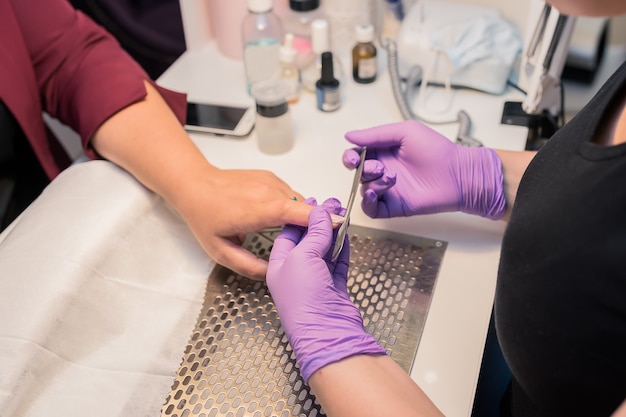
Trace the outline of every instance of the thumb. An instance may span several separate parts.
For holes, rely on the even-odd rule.
[[[312,208],[309,218],[309,225],[308,230],[298,246],[298,248],[306,253],[310,257],[322,258],[328,251],[332,243],[333,233],[330,214],[328,212],[324,207],[320,206]]]
[[[345,134],[345,138],[350,142],[359,146],[365,146],[374,148],[379,147],[390,147],[399,146],[403,141],[406,134],[415,128],[411,124],[412,121],[405,121],[403,122],[395,123],[377,126],[367,129],[350,131]]]
[[[270,265],[271,265],[277,262],[283,262],[291,251],[294,249],[304,234],[304,230],[300,227],[291,225],[286,225],[279,235],[275,238],[272,249],[270,253],[269,260]]]

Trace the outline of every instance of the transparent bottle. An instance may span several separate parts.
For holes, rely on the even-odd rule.
[[[279,66],[279,50],[283,35],[283,29],[280,19],[272,12],[273,0],[247,0],[248,10],[249,12],[242,23],[243,57],[248,93],[251,94],[252,85],[260,81],[270,79],[276,74]]]
[[[323,9],[320,5],[320,0],[288,0],[289,7],[282,16],[283,27],[285,31],[294,34],[294,47],[297,51],[297,57],[296,61],[300,69],[302,69],[309,65],[313,57],[311,41],[312,22],[317,19],[321,19],[325,17]]]
[[[270,154],[280,154],[288,151],[292,148],[294,143],[293,124],[288,102],[286,100],[284,84],[279,80],[265,80],[254,84],[252,88],[252,94],[256,103],[256,109],[255,130],[259,148],[263,153]]]
[[[285,85],[286,92],[285,92],[287,100],[289,104],[294,104],[299,100],[301,89],[301,80],[300,69],[296,63],[297,51],[293,46],[294,38],[293,34],[286,32],[283,44],[280,48],[279,61],[279,69],[275,78],[282,80]]]
[[[365,25],[357,25],[356,30],[356,37],[357,43],[352,50],[352,75],[355,82],[364,84],[373,83],[376,79],[378,70],[377,55],[377,50],[373,42],[374,36],[374,27],[370,24]]]
[[[329,25],[327,20],[323,19],[316,19],[312,24],[312,50],[314,54],[314,58],[308,66],[302,70],[302,87],[309,92],[316,92],[316,82],[321,78],[322,60],[322,54],[325,52],[332,52],[330,47],[329,36]],[[335,54],[332,54],[334,71],[335,77],[343,83],[344,71],[340,61]]]

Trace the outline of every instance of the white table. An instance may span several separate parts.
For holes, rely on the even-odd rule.
[[[444,240],[449,242],[411,375],[447,416],[466,416],[470,415],[491,310],[504,224],[458,213],[449,213],[419,217],[372,221],[355,203],[351,220],[353,224]],[[324,114],[316,109],[314,94],[303,92],[300,101],[291,107],[295,131],[295,144],[292,150],[282,155],[266,155],[258,151],[255,132],[245,139],[231,139],[192,133],[193,140],[212,163],[223,168],[254,168],[271,170],[305,196],[314,196],[320,201],[334,196],[346,203],[353,173],[342,166],[341,155],[348,145],[343,136],[346,131],[402,120],[394,100],[385,64],[383,51],[379,51],[381,70],[378,81],[369,85],[358,85],[348,78],[344,84],[344,101],[339,111]],[[230,104],[253,103],[246,92],[242,62],[222,56],[210,41],[203,47],[186,52],[158,81],[162,86],[188,93],[188,100],[216,102]],[[468,112],[474,124],[473,136],[481,140],[486,146],[515,150],[524,149],[527,132],[525,128],[500,124],[503,103],[507,100],[521,100],[521,94],[513,90],[502,96],[493,96],[471,91],[455,91],[451,110],[445,115],[435,114],[431,117],[448,118],[461,108]],[[451,139],[456,136],[457,125],[433,126]],[[436,106],[442,95],[435,92],[431,102]]]

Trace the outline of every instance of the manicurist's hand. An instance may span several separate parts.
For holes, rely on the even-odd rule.
[[[347,277],[349,266],[349,242],[346,241],[336,262],[331,261],[334,234],[329,213],[337,213],[340,208],[337,200],[329,199],[321,206],[316,207],[311,211],[308,229],[295,226],[286,226],[284,230],[275,240],[270,257],[267,279],[267,284],[277,309],[283,327],[296,356],[303,379],[310,387],[329,417],[377,417],[382,415],[405,416],[443,416],[438,409],[408,375],[364,329],[360,312],[350,299],[347,289]]]
[[[359,164],[358,152],[360,147],[367,146],[367,154],[362,179],[362,208],[369,217],[382,218],[455,211],[460,211],[498,220],[505,214],[507,205],[503,189],[503,176],[501,160],[493,149],[482,147],[465,147],[454,143],[430,128],[413,120],[349,132],[345,135],[346,139],[358,147],[344,151],[343,162],[347,168],[354,168]]]
[[[268,267],[267,283],[280,317],[282,325],[296,356],[305,383],[310,376],[324,366],[358,354],[386,354],[384,350],[371,335],[364,330],[361,314],[349,297],[346,286],[349,261],[349,243],[345,243],[339,257],[334,264],[331,260],[334,234],[329,213],[339,213],[340,207],[336,199],[326,200],[323,206],[314,207],[310,214],[308,229],[288,225],[275,240]]]

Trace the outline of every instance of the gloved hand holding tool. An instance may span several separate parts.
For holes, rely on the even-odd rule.
[[[374,218],[383,218],[456,211],[479,215],[494,220],[502,218],[506,211],[506,200],[504,195],[502,165],[500,159],[494,150],[486,147],[466,147],[455,144],[437,132],[418,122],[412,120],[348,132],[344,137],[358,148],[344,151],[343,162],[347,168],[356,168],[359,163],[359,149],[367,146],[367,158],[364,164],[362,178],[362,208],[367,215]]]
[[[331,262],[333,235],[330,213],[338,214],[342,210],[337,199],[329,199],[322,206],[314,207],[310,214],[308,229],[288,225],[275,240],[269,261],[267,283],[280,317],[283,327],[296,356],[303,379],[307,384],[311,375],[321,368],[329,364],[357,354],[386,354],[385,350],[378,344],[374,337],[365,331],[360,312],[347,293],[347,277],[349,265],[349,245],[346,241],[336,262]],[[314,200],[308,200],[314,205]]]

